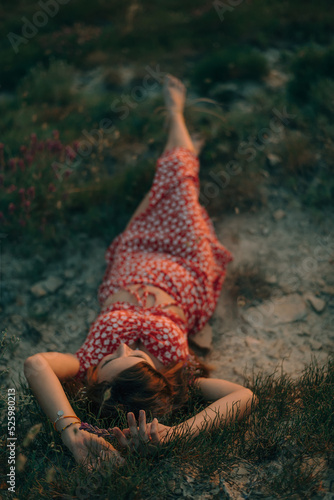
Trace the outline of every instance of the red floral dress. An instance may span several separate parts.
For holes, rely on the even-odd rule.
[[[104,308],[92,324],[85,342],[76,354],[80,362],[78,377],[83,377],[88,367],[99,363],[103,357],[113,352],[121,342],[134,345],[139,339],[150,352],[166,366],[177,361],[186,360],[189,354],[187,336],[202,329],[214,312],[225,276],[227,263],[234,258],[218,240],[211,221],[205,209],[199,202],[199,161],[197,156],[185,147],[177,147],[163,153],[157,161],[156,171],[149,197],[148,207],[132,221],[126,230],[117,236],[107,249],[105,256],[107,267],[98,292],[98,298],[101,305],[111,294],[132,284],[153,285],[160,288],[174,298],[175,304],[182,308],[186,317],[186,322],[164,306],[143,307],[138,296],[139,305],[117,302]]]

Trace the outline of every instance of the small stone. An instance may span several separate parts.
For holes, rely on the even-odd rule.
[[[281,163],[282,163],[282,158],[279,156],[271,153],[267,155],[267,158],[269,165],[273,167]]]
[[[245,342],[247,346],[247,347],[252,348],[257,348],[260,343],[261,345],[261,341],[255,338],[250,336],[246,336],[245,338]]]
[[[272,284],[276,284],[277,282],[277,276],[275,275],[266,275],[265,280],[267,283]]]
[[[66,269],[63,274],[64,274],[64,277],[68,279],[73,279],[75,277],[76,273],[75,269]]]
[[[322,348],[322,343],[316,340],[311,338],[311,339],[308,340],[309,343],[313,351],[314,350],[321,350]]]
[[[276,210],[273,214],[273,217],[275,221],[278,221],[284,218],[285,216],[286,218],[286,212],[284,210],[280,209]]]
[[[308,301],[306,302],[309,302],[313,308],[317,313],[321,313],[324,309],[326,305],[326,302],[323,300],[310,293],[306,293],[305,295],[304,293],[304,299]]]
[[[64,290],[64,292],[63,292],[66,297],[69,298],[73,297],[77,292],[77,288],[73,286],[71,287],[70,287]]]
[[[43,282],[39,282],[35,284],[30,288],[31,293],[36,297],[41,297],[46,295],[47,293],[43,286]]]
[[[265,236],[269,235],[270,230],[269,227],[263,227],[261,231],[263,233],[261,234]]]
[[[48,292],[53,293],[60,288],[63,284],[64,283],[62,279],[58,277],[54,276],[50,276],[45,280],[43,285],[46,289]]]

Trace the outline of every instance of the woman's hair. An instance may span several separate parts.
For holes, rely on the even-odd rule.
[[[144,409],[146,413],[155,416],[165,415],[175,410],[179,410],[187,405],[189,396],[189,386],[197,377],[208,377],[212,368],[199,361],[192,352],[186,365],[181,361],[163,373],[153,368],[147,362],[139,362],[134,366],[124,370],[111,381],[93,382],[94,383],[81,382],[81,386],[87,399],[90,403],[91,411],[99,418],[117,417],[119,411],[133,412],[138,419],[140,409]],[[63,384],[71,389],[69,384]],[[74,384],[77,390],[79,384]]]

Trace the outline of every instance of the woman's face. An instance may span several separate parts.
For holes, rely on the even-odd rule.
[[[154,368],[155,366],[149,355],[142,351],[132,349],[125,344],[121,343],[114,353],[105,356],[91,372],[91,375],[95,382],[99,383],[103,381],[110,381],[119,375],[122,371],[131,367],[141,362],[146,362]]]

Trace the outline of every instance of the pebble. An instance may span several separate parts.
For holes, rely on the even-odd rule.
[[[284,210],[280,209],[276,210],[273,214],[273,217],[275,221],[278,221],[284,218],[285,216],[286,218],[286,212]]]
[[[282,163],[282,158],[279,156],[271,153],[267,155],[267,158],[269,165],[274,167],[275,166],[281,163]]]
[[[36,297],[41,297],[46,295],[49,293],[53,293],[59,289],[64,283],[64,281],[60,278],[56,276],[51,276],[44,280],[43,280],[34,284],[30,289],[31,293]]]
[[[75,269],[71,268],[72,269],[66,269],[63,274],[64,274],[64,277],[68,279],[73,279],[75,277],[76,273]]]
[[[42,285],[43,282],[39,282],[35,284],[30,288],[31,293],[36,297],[41,297],[46,295],[47,293],[43,286]]]
[[[313,308],[317,313],[321,313],[324,309],[326,305],[326,302],[320,298],[316,297],[316,296],[310,293],[306,293],[305,295],[304,293],[304,299],[308,301],[306,302],[309,302]]]

